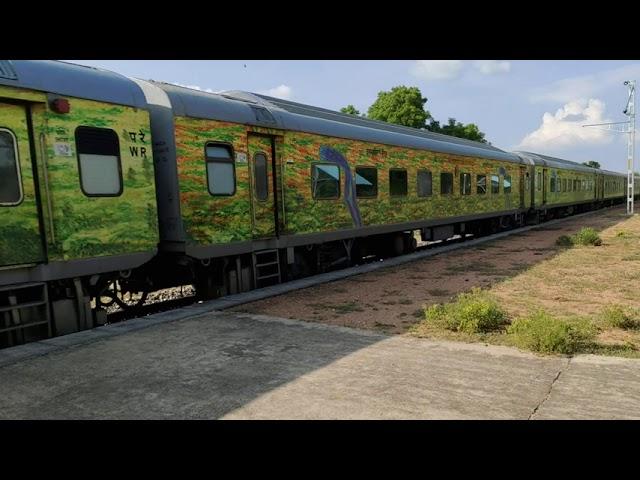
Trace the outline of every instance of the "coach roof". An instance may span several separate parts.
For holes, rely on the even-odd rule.
[[[587,173],[594,173],[599,170],[588,166],[571,161],[545,155],[529,152],[518,151],[514,153],[520,156],[531,160],[534,164],[549,167],[577,171]]]
[[[356,117],[328,110],[250,93],[237,91],[216,93],[209,93],[162,82],[149,81],[166,92],[171,102],[174,115],[198,118],[211,119],[322,135],[446,153],[522,163],[521,159],[515,155],[485,144],[420,130]]]
[[[43,60],[0,60],[0,85],[4,85],[36,90],[55,94],[141,108],[146,108],[147,104],[143,92],[135,82],[124,76],[110,71],[59,61]]]

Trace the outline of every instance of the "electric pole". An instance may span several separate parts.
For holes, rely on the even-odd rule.
[[[620,133],[628,133],[627,164],[627,214],[632,215],[634,212],[634,163],[635,141],[635,80],[625,81],[624,84],[628,89],[628,101],[623,113],[629,117],[629,120],[625,122],[619,122],[596,124],[583,125],[583,127],[596,127],[605,126],[604,130]]]

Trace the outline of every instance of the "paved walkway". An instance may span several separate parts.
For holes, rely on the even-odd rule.
[[[381,335],[375,333],[255,315],[215,312],[180,320],[174,318],[198,312],[198,307],[155,315],[153,320],[142,319],[0,351],[0,419],[216,419],[220,418],[333,419],[453,419],[640,418],[640,361],[579,355],[573,359],[540,357],[504,347],[466,344]]]

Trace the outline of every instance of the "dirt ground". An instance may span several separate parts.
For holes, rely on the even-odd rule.
[[[567,298],[554,293],[560,281],[567,278],[571,270],[558,270],[550,283],[541,278],[533,285],[513,281],[538,265],[545,265],[564,250],[554,244],[560,235],[571,235],[586,226],[604,230],[626,220],[624,206],[573,219],[568,219],[559,224],[535,229],[467,249],[441,254],[415,262],[297,291],[284,295],[236,307],[232,310],[263,314],[329,324],[376,330],[401,335],[422,319],[424,306],[449,301],[459,293],[475,287],[490,289],[504,300],[506,309],[516,314],[531,306],[531,298],[540,294],[544,301],[539,305],[554,309],[554,303],[566,302]],[[511,299],[524,289],[528,291],[525,300],[520,303]],[[576,309],[576,304],[567,304],[568,309]],[[536,295],[531,296],[531,289],[535,289]],[[640,234],[640,220],[636,222]]]

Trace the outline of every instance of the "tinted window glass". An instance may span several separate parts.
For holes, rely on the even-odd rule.
[[[511,176],[509,175],[505,175],[503,179],[503,190],[505,194],[511,193],[511,187],[512,185],[511,180]]]
[[[111,129],[88,127],[78,127],[75,132],[80,174],[81,186],[84,193],[89,196],[119,196],[122,192],[122,182],[120,158],[119,141],[117,134]]]
[[[441,194],[452,194],[453,192],[453,174],[451,173],[443,173],[445,172],[441,173]]]
[[[492,175],[491,178],[491,193],[494,194],[498,194],[500,189],[499,176],[497,175]]]
[[[21,186],[19,175],[17,148],[13,134],[5,130],[0,130],[0,204],[10,205],[20,203],[22,199]]]
[[[266,200],[269,194],[268,187],[267,159],[264,153],[260,152],[255,154],[254,159],[254,174],[256,186],[256,198],[261,201]]]
[[[356,167],[356,193],[357,197],[376,197],[378,192],[377,189],[377,169],[373,167]]]
[[[211,195],[228,196],[234,195],[235,191],[235,167],[232,150],[230,146],[221,144],[207,143],[205,147],[205,157],[207,168],[207,172],[208,190]]]
[[[417,173],[417,192],[419,197],[432,196],[432,172],[425,170],[419,170]]]
[[[407,170],[389,170],[389,181],[390,195],[395,196],[402,196],[407,195],[408,186],[407,181]]]
[[[312,167],[312,193],[314,199],[334,199],[339,197],[340,179],[340,170],[338,166],[333,164],[314,164]]]
[[[477,175],[476,188],[477,194],[486,194],[487,190],[487,176],[485,175]]]
[[[471,174],[467,173],[461,173],[460,176],[460,191],[461,195],[470,195],[471,193]]]

